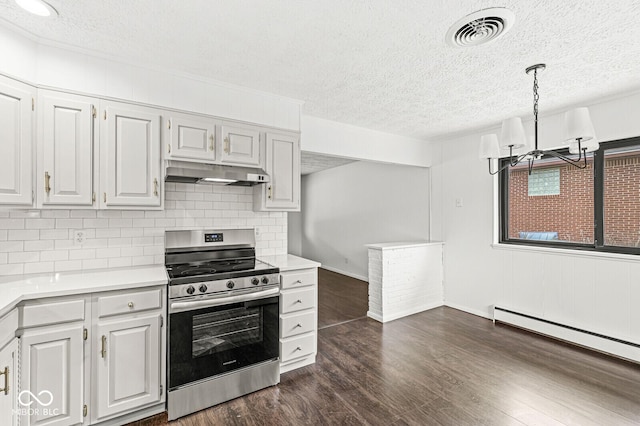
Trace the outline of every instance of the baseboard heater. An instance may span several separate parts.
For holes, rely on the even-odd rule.
[[[494,306],[493,313],[493,322],[500,322],[511,325],[537,333],[555,338],[612,355],[618,357],[640,363],[640,344],[631,342],[548,320],[522,313],[502,307]]]

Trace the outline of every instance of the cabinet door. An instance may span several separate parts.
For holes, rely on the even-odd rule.
[[[211,161],[215,160],[215,124],[212,119],[203,118],[195,116],[189,116],[185,114],[173,114],[168,121],[167,155],[166,159],[182,159]]]
[[[266,170],[271,179],[264,189],[267,193],[265,199],[265,208],[275,210],[299,210],[300,188],[300,150],[298,137],[276,134],[267,133],[266,150]]]
[[[223,144],[221,158],[222,163],[225,163],[257,167],[260,166],[260,132],[254,129],[227,125],[222,124],[222,132]]]
[[[93,155],[94,133],[94,106],[90,98],[44,91],[40,93],[39,103],[40,107],[39,144],[38,182],[39,204],[43,206],[53,205],[84,206],[93,206]]]
[[[161,401],[160,385],[161,381],[161,354],[160,313],[142,317],[100,322],[97,326],[95,335],[98,340],[96,344],[100,351],[96,355],[97,362],[94,374],[95,380],[92,387],[96,407],[93,411],[92,420],[98,420]]]
[[[17,379],[16,375],[17,371],[18,339],[14,338],[9,344],[0,351],[0,425],[15,426],[17,423],[17,415],[13,415],[17,408]]]
[[[28,409],[26,414],[21,419],[20,425],[39,425],[56,426],[82,424],[83,418],[83,324],[67,324],[62,326],[27,329],[22,336],[21,361],[21,391],[18,403]]]
[[[0,78],[0,204],[23,206],[33,206],[33,200],[33,162],[32,155],[33,105],[35,93],[34,88],[6,78]]]
[[[102,109],[101,140],[101,165],[100,169],[102,194],[100,207],[156,207],[161,205],[160,188],[161,184],[160,169],[160,115],[153,109],[111,102],[105,102]]]

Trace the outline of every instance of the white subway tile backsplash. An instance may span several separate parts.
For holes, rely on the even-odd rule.
[[[79,260],[70,260],[66,261],[56,261],[54,264],[54,271],[57,272],[77,270],[81,270],[82,268],[82,262]]]
[[[13,241],[39,240],[39,230],[22,230],[8,229],[8,240]]]
[[[287,230],[286,214],[281,212],[252,212],[252,188],[222,186],[166,183],[165,188],[165,211],[71,210],[33,210],[0,212],[0,275],[95,269],[136,265],[164,264],[164,231],[174,229],[193,229],[260,228],[261,232],[257,239],[257,256],[286,254]],[[81,244],[74,243],[74,233],[79,230],[84,231],[85,241]]]
[[[54,262],[41,262],[34,263],[28,263],[24,264],[24,274],[39,273],[47,273],[54,272]]]
[[[26,251],[22,252],[12,252],[8,253],[8,264],[15,263],[25,263],[38,262],[40,259],[40,252],[29,252]]]
[[[41,252],[40,258],[41,262],[51,261],[55,261],[68,260],[69,256],[69,250],[51,250],[49,251],[45,251]]]
[[[54,240],[38,240],[36,241],[24,241],[24,251],[45,251],[54,249]]]
[[[80,228],[80,230],[83,226],[83,219],[55,219],[55,227],[59,229],[63,228],[70,229],[75,229]]]

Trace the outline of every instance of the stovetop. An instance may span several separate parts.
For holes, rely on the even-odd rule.
[[[273,274],[279,272],[279,268],[273,266],[259,260],[254,258],[250,259],[229,259],[222,261],[218,260],[199,262],[194,262],[171,265],[167,265],[167,270],[169,277],[169,284],[173,285],[195,283],[209,281],[213,281],[244,277],[249,277]]]

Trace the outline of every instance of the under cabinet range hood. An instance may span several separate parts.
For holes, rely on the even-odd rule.
[[[196,163],[170,160],[166,162],[165,182],[188,183],[213,184],[243,186],[252,186],[258,184],[269,182],[270,178],[263,169],[256,168]]]

